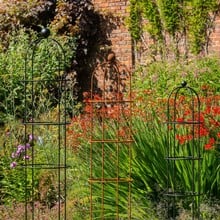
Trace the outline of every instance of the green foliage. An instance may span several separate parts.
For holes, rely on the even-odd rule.
[[[39,101],[36,105],[35,111],[38,117],[46,117],[48,121],[50,117],[57,118],[56,107],[57,102],[56,97],[58,87],[55,81],[63,77],[64,70],[70,66],[70,62],[74,56],[75,48],[75,41],[73,37],[68,36],[64,37],[53,36],[53,38],[60,42],[65,52],[67,62],[64,64],[63,55],[54,44],[50,44],[50,39],[44,39],[42,43],[36,50],[33,75],[32,76],[31,55],[32,51],[28,51],[31,41],[38,39],[36,33],[31,32],[21,28],[18,32],[15,31],[11,37],[7,50],[1,51],[0,56],[0,65],[1,103],[0,107],[1,119],[0,160],[0,166],[1,174],[0,178],[1,204],[4,205],[12,204],[12,201],[23,202],[27,199],[34,198],[45,206],[52,207],[57,200],[57,182],[54,173],[42,173],[38,170],[34,172],[29,168],[25,174],[25,168],[21,167],[25,164],[24,153],[13,157],[21,146],[26,146],[28,137],[24,137],[25,131],[21,121],[17,122],[16,120],[23,119],[24,113],[24,86],[23,82],[25,73],[25,59],[26,53],[28,58],[27,63],[26,79],[43,79],[44,83],[38,84],[34,94],[36,99]],[[46,128],[36,131],[37,135],[41,135],[43,139],[51,144],[45,144],[44,149],[39,137],[35,144],[36,150],[36,161],[40,163],[57,163],[58,153],[51,146],[55,147],[58,144],[53,141],[57,136],[57,130],[51,129],[49,132]],[[57,70],[59,57],[61,60],[60,68],[63,69],[58,76]],[[34,188],[32,193],[30,189],[25,198],[25,187]],[[29,93],[31,86],[27,83],[27,88],[26,92]],[[26,115],[27,117],[31,114],[26,108]],[[53,83],[48,84],[49,78]],[[27,182],[25,182],[25,177],[27,173]],[[27,150],[29,155],[31,150]],[[71,109],[73,105],[71,101]],[[6,125],[3,128],[2,124]],[[35,179],[34,183],[32,177]]]
[[[11,34],[19,29],[24,28],[29,32],[35,31],[37,35],[41,31],[41,27],[49,27],[51,31],[57,36],[62,37],[66,43],[67,38],[71,43],[74,38],[75,46],[73,52],[75,52],[71,58],[71,65],[68,69],[68,73],[74,73],[77,77],[77,82],[82,89],[83,90],[87,90],[89,85],[90,85],[88,80],[97,64],[97,52],[100,56],[100,49],[111,44],[108,38],[109,34],[118,25],[119,19],[110,13],[100,14],[94,7],[91,0],[82,0],[78,1],[66,0],[56,0],[58,1],[50,0],[27,0],[29,1],[24,0],[16,1],[18,0],[9,1],[5,0],[0,2],[0,36],[2,40],[0,44],[0,49],[7,50]],[[82,99],[82,95],[79,90],[77,92],[78,98]]]
[[[93,218],[97,219],[102,218],[101,206],[102,200],[104,203],[104,214],[105,218],[116,218],[117,209],[118,207],[119,217],[123,219],[128,219],[129,183],[125,181],[126,182],[109,182],[104,185],[104,195],[102,198],[102,185],[100,182],[96,183],[95,182],[91,183],[93,188]],[[99,165],[102,164],[102,146],[105,152],[104,163],[104,174],[105,178],[115,178],[117,172],[116,161],[119,160],[119,165],[118,169],[120,178],[127,177],[130,163],[128,155],[129,155],[128,151],[129,145],[121,143],[119,144],[108,142],[103,145],[102,143],[94,143],[92,147],[93,162],[93,178],[99,178],[102,174],[102,167]],[[143,168],[146,157],[142,158],[137,154],[141,153],[143,149],[136,149],[137,145],[131,146],[134,157],[134,161],[132,165],[132,179],[133,179],[131,187],[132,193],[131,198],[132,218],[137,219],[157,219],[155,216],[155,212],[152,208],[150,201],[146,197],[146,192],[142,183],[140,184],[139,176],[142,173],[136,173],[136,171]],[[82,139],[80,136],[82,146],[78,151],[80,163],[84,167],[88,174],[90,163],[89,156],[91,152],[90,149],[90,145],[84,135]],[[117,122],[111,119],[105,119],[105,125],[109,127],[104,134],[105,138],[110,140],[114,137],[118,127]],[[102,136],[102,130],[99,122],[94,122],[97,123],[93,134],[96,139],[100,139]],[[141,129],[144,127],[136,127],[133,129]],[[116,150],[117,146],[119,149],[117,156]],[[118,204],[115,202],[118,198]],[[153,169],[149,172],[153,173]],[[139,163],[137,167],[136,162]],[[74,124],[70,125],[74,127]],[[144,146],[146,150],[146,146]],[[144,164],[140,163],[144,162]]]
[[[52,11],[54,7],[54,2],[50,0],[27,0],[29,1],[23,0],[14,0],[10,1],[6,0],[2,0],[0,4],[1,11],[0,12],[0,22],[1,26],[0,28],[1,32],[0,35],[2,40],[1,42],[1,46],[6,47],[7,47],[8,43],[8,41],[12,32],[13,31],[23,27],[35,27],[39,25],[47,25],[47,24],[53,15]]]
[[[208,100],[212,99],[219,91],[218,68],[220,64],[218,59],[208,57],[198,60],[193,60],[189,63],[171,63],[159,62],[140,68],[141,72],[136,73],[134,81],[134,91],[135,97],[132,128],[134,132],[133,135],[135,142],[132,146],[132,177],[133,181],[132,186],[132,203],[133,207],[132,216],[139,219],[160,219],[164,217],[167,211],[165,207],[163,194],[167,184],[166,168],[167,164],[165,159],[168,144],[167,133],[167,126],[163,123],[166,119],[166,111],[167,97],[170,91],[179,84],[183,80],[187,80],[190,85],[201,95],[202,105],[202,114],[204,114],[206,107],[216,103],[205,102],[205,97]],[[212,196],[218,198],[219,192],[219,154],[216,149],[211,150],[202,150],[204,154],[201,167],[201,175],[202,185],[200,190],[203,194],[212,199]],[[191,190],[191,186],[193,179],[191,169],[192,164],[187,161],[176,162],[176,183],[179,187],[179,190]],[[106,186],[105,195],[108,195],[105,201],[106,209],[110,213],[115,213],[114,206],[115,187],[113,184]],[[93,148],[93,171],[95,176],[100,176],[100,161],[102,156],[101,149],[102,146],[97,144]],[[186,214],[190,209],[190,200],[183,201],[179,200],[180,211],[180,220],[184,215],[192,217],[190,213]],[[114,166],[112,163],[114,156],[105,156],[105,175],[113,175],[114,171]],[[128,160],[125,156],[127,152],[122,150],[119,160],[123,164],[120,168],[121,174],[126,173]],[[89,147],[88,142],[83,142],[87,139],[84,135],[81,141],[83,147],[80,154],[84,161],[86,161],[85,156],[89,154]],[[108,128],[104,137],[109,137],[114,136],[114,121],[110,120],[105,123]],[[179,153],[186,155],[190,154],[192,147],[192,142],[188,141],[184,146],[178,145],[181,149]],[[209,135],[202,137],[199,143],[197,138],[194,143],[202,148],[206,145],[213,133],[210,131]],[[100,194],[101,186],[97,184],[94,191],[97,201],[97,209],[100,204],[101,198]],[[110,143],[105,143],[106,155],[113,155],[114,150],[114,145]],[[94,132],[97,136],[101,135],[100,127],[98,123]],[[123,195],[127,190],[121,186],[119,195]],[[120,206],[121,213],[123,213],[123,208],[125,203],[121,201]],[[218,120],[218,113],[209,117]],[[208,90],[204,89],[207,82],[211,85]],[[211,213],[207,214],[205,210],[200,211],[209,217]],[[206,128],[211,129],[212,125],[208,124]],[[183,129],[178,131],[184,133],[187,131]],[[153,203],[154,212],[150,211]],[[199,169],[197,161],[194,166]],[[218,126],[212,129],[218,130]],[[201,196],[202,204],[204,197]],[[207,119],[210,115],[206,115]],[[210,95],[208,99],[207,94]]]
[[[0,167],[2,178],[1,176],[0,184],[1,200],[0,204],[5,205],[11,205],[13,201],[20,202],[24,202],[26,198],[30,198],[30,191],[25,196],[25,187],[31,188],[32,184],[32,176],[30,172],[28,172],[27,177],[27,181],[24,181],[26,177],[25,171],[23,168],[19,169],[12,169],[11,170],[9,166],[5,167],[7,166],[9,161],[8,158],[2,158],[1,161]],[[36,181],[33,186],[33,190],[37,188],[38,182]],[[36,175],[35,177],[38,175],[34,174]]]
[[[192,51],[197,54],[203,50],[207,43],[208,37],[208,30],[212,28],[213,24],[212,16],[216,13],[219,9],[219,5],[218,1],[214,0],[210,0],[206,1],[202,0],[195,0],[193,1],[192,2],[192,13],[190,17],[189,18],[189,23],[191,27],[189,30],[190,39],[192,43]],[[213,15],[210,15],[211,12]]]
[[[0,217],[4,219],[12,219],[20,213],[18,219],[24,219],[24,201],[26,200],[34,199],[36,205],[39,209],[36,211],[37,215],[43,218],[50,215],[50,219],[57,219],[57,210],[56,206],[58,189],[58,178],[57,170],[51,169],[34,169],[34,173],[31,169],[27,169],[27,186],[25,180],[25,168],[21,166],[24,162],[23,156],[16,158],[12,158],[12,153],[16,151],[16,147],[24,141],[24,125],[19,121],[11,120],[5,129],[1,128],[0,143],[0,195]],[[88,219],[89,194],[87,181],[88,177],[87,168],[78,157],[77,153],[70,148],[67,148],[67,162],[68,166],[66,179],[67,183],[67,219],[76,219],[80,218],[84,219]],[[35,163],[46,164],[58,164],[58,156],[57,129],[55,125],[48,128],[44,127],[39,128],[35,128],[35,139],[31,147],[27,152],[29,156],[34,144],[34,155]],[[49,121],[48,117],[54,118],[54,115],[46,113],[44,117]],[[9,166],[14,160],[18,163],[14,168]],[[61,182],[63,181],[63,170],[61,170]],[[25,196],[25,189],[26,185],[28,189],[26,197]],[[64,157],[64,152],[61,150],[61,158]],[[31,156],[27,164],[31,163],[32,159]],[[61,184],[61,194],[63,193],[62,188],[63,185]],[[34,181],[31,179],[33,174]],[[30,208],[28,207],[28,213]]]
[[[25,187],[26,183],[28,188],[31,186],[31,172],[27,172],[27,182],[25,180],[26,172],[25,174],[25,169],[21,167],[17,169],[12,169],[11,165],[13,160],[11,156],[12,156],[12,152],[16,149],[16,145],[18,145],[20,141],[23,141],[23,126],[20,122],[10,121],[5,128],[5,130],[1,127],[0,150],[0,168],[1,172],[0,183],[0,189],[1,195],[0,204],[10,204],[14,201],[23,202],[25,201]],[[27,198],[31,195],[29,191]],[[37,184],[37,180],[35,184],[35,188]],[[21,160],[22,161],[23,157]]]
[[[139,3],[134,0],[131,0],[130,3],[130,22],[129,26],[132,38],[138,41],[139,40],[140,40],[141,33],[141,29],[140,24],[141,23],[140,10],[138,4]]]
[[[166,138],[167,129],[165,125],[161,124],[163,122],[157,120],[158,116],[154,115],[154,121],[147,122],[143,122],[143,118],[136,118],[133,127],[135,129],[141,130],[143,132],[138,132],[134,134],[135,142],[133,153],[133,176],[134,180],[133,193],[142,196],[146,195],[156,204],[160,203],[163,204],[163,193],[166,188],[167,180],[166,172],[167,166],[165,158],[168,144],[168,140]],[[201,169],[201,180],[202,184],[200,189],[202,194],[208,197],[215,196],[211,199],[218,199],[220,179],[219,176],[219,155],[216,150],[211,151],[204,151]],[[193,179],[191,169],[192,164],[187,161],[180,161],[175,163],[175,176],[176,186],[180,186],[179,190],[190,190]],[[182,155],[183,154],[188,155],[191,148],[191,142],[186,145],[182,146],[182,152],[178,152]],[[179,201],[185,209],[190,209],[190,203],[187,204],[186,200],[184,201]],[[194,143],[204,145],[207,140],[207,136],[206,138],[202,138],[200,144],[197,139]],[[200,169],[197,163],[195,163],[196,170]],[[203,204],[204,197],[201,196],[201,200]],[[166,213],[166,210],[161,210],[161,213]],[[196,186],[197,182],[195,182]]]
[[[1,100],[0,107],[0,120],[2,124],[7,120],[13,117],[23,118],[24,106],[24,86],[22,80],[24,79],[25,65],[25,60],[26,54],[29,48],[28,58],[32,57],[31,56],[31,52],[29,46],[31,41],[37,38],[36,33],[27,33],[25,29],[21,29],[17,32],[13,32],[10,38],[9,44],[7,50],[0,52],[0,96]],[[62,76],[58,76],[54,69],[57,64],[60,55],[61,60],[63,57],[61,51],[57,50],[55,45],[50,43],[45,40],[41,46],[41,48],[38,48],[36,52],[37,53],[34,62],[34,76],[37,77],[41,72],[41,77],[45,79],[51,78],[56,79]],[[60,42],[65,52],[66,58],[66,65],[61,66],[63,71],[70,67],[71,60],[73,59],[75,51],[75,41],[73,37],[62,37],[52,36]],[[51,103],[50,106],[55,106],[56,94],[59,91],[56,91],[57,85],[54,83],[53,85],[51,84],[44,85],[44,91],[39,91],[40,87],[38,85],[38,95],[42,95]],[[31,76],[31,70],[30,66],[31,62],[30,59],[27,63],[27,78]],[[48,56],[52,58],[48,59]]]
[[[176,33],[180,31],[183,25],[182,23],[184,18],[183,13],[183,4],[182,6],[183,1],[181,0],[162,0],[161,2],[160,0],[160,5],[162,16],[161,16],[165,24],[165,27],[168,32],[169,33],[174,37]]]
[[[167,162],[165,159],[167,151],[168,142],[167,137],[167,128],[160,117],[160,113],[154,113],[153,120],[147,121],[148,118],[144,118],[137,115],[134,118],[132,127],[134,132],[133,138],[135,142],[132,146],[132,217],[139,219],[160,219],[166,215],[167,210],[164,206],[165,199],[163,193],[167,186]],[[218,173],[219,171],[218,156],[215,151],[204,151],[204,156],[201,168],[201,178],[202,182],[201,193],[207,196],[219,195],[219,187],[220,181]],[[191,169],[192,164],[187,161],[182,161],[176,164],[176,184],[179,185],[181,190],[191,190],[191,186],[193,179]],[[115,198],[116,188],[115,184],[105,184],[105,193],[104,200],[106,217],[115,215]],[[115,146],[111,143],[105,143],[104,147],[105,151],[105,158],[104,173],[105,177],[110,177],[114,176],[115,166],[114,162]],[[101,147],[98,143],[93,146],[93,177],[102,176],[100,166],[102,156]],[[125,199],[128,195],[128,190],[125,184],[120,184],[118,195],[120,199],[119,208],[122,219],[126,214],[127,200]],[[103,186],[99,183],[93,183],[94,207],[96,211],[95,216],[100,217],[101,213],[99,212],[102,199],[101,192]],[[127,151],[121,144],[119,157],[120,165],[120,176],[126,175],[129,161],[127,156]],[[85,167],[89,167],[89,162],[88,157],[90,149],[89,144],[82,138],[83,146],[79,155],[82,160]],[[180,154],[189,155],[192,145],[189,143],[181,147]],[[106,137],[112,137],[114,130],[114,125],[108,124],[109,129],[105,132]],[[190,210],[190,201],[182,201],[178,202],[185,206],[182,209]],[[196,141],[193,143],[204,145],[208,138],[203,138],[200,143]],[[101,133],[98,126],[96,135],[97,139]],[[198,165],[196,162],[195,166],[198,170]],[[149,108],[147,111],[151,111]]]
[[[0,79],[1,86],[0,91],[1,89],[1,104],[0,106],[1,122],[5,121],[6,116],[8,117],[12,116],[16,114],[21,117],[22,105],[22,98],[21,94],[23,94],[23,88],[21,80],[23,78],[24,70],[24,55],[27,48],[28,36],[22,31],[17,35],[14,33],[11,38],[11,39],[15,38],[10,43],[7,51],[1,51],[0,56],[0,75],[1,81]]]
[[[163,29],[162,24],[160,17],[160,13],[158,8],[156,2],[151,0],[146,0],[148,1],[141,1],[140,6],[142,8],[143,12],[143,17],[147,19],[149,22],[150,23],[146,25],[148,26],[146,27],[148,31],[153,38],[154,39],[160,41],[163,39],[163,35],[162,33]]]
[[[159,45],[161,45],[161,40],[166,39],[167,36],[170,36],[174,41],[175,51],[176,49],[175,55],[178,56],[178,43],[181,39],[187,41],[193,53],[198,54],[202,51],[207,52],[207,47],[209,40],[209,35],[211,32],[214,20],[216,14],[219,10],[219,2],[216,0],[210,0],[206,1],[202,0],[185,1],[179,0],[174,0],[170,1],[168,0],[160,1],[162,0],[156,1],[151,0],[143,1],[144,0],[138,1],[132,0],[131,2],[130,11],[129,28],[135,40],[139,41],[141,39],[140,37],[144,31],[145,27],[147,31],[154,40],[156,40]],[[184,50],[189,51],[186,44]]]
[[[146,113],[142,115],[148,121],[153,124],[157,123],[157,118],[163,121],[166,121],[166,98],[168,95],[168,91],[172,91],[173,88],[180,84],[181,81],[185,81],[197,91],[201,99],[201,113],[205,118],[205,128],[209,131],[206,137],[201,137],[201,145],[203,146],[207,143],[209,138],[213,138],[218,142],[218,138],[216,132],[218,133],[218,127],[213,126],[211,120],[219,121],[219,115],[217,112],[212,114],[205,112],[209,105],[214,108],[219,105],[218,94],[220,90],[219,85],[219,65],[220,67],[219,59],[211,57],[203,57],[205,58],[195,59],[188,63],[164,62],[157,62],[145,67],[141,67],[137,73],[138,78],[135,78],[134,83],[134,89],[138,89],[136,99],[136,106]],[[202,190],[205,194],[214,195],[219,194],[216,190],[220,180],[218,174],[219,166],[218,158],[219,154],[216,149],[213,151],[205,151],[202,166]],[[158,152],[166,145],[166,141],[164,140],[164,132],[161,127],[156,126],[152,126],[153,129],[159,129],[151,131],[147,126],[139,130],[148,130],[143,138],[145,138],[149,135],[150,140],[139,141],[147,144],[155,142],[156,137],[160,137],[159,139],[164,141],[156,151]],[[186,177],[190,177],[190,173],[186,173],[181,181],[186,188],[190,185]],[[179,171],[183,174],[187,169],[187,164],[180,164]],[[153,146],[157,146],[160,144],[156,143]],[[162,177],[160,182],[163,182]],[[147,159],[150,160],[152,156]],[[152,136],[155,134],[154,139]],[[160,161],[164,161],[161,158]]]
[[[167,97],[167,93],[163,91],[171,91],[175,86],[180,84],[182,81],[186,81],[194,88],[204,95],[207,91],[213,93],[218,93],[220,90],[219,81],[220,83],[219,77],[218,77],[220,73],[219,68],[220,63],[218,57],[198,57],[200,58],[193,59],[187,63],[183,62],[165,62],[155,62],[146,66],[142,66],[138,67],[134,76],[134,83],[133,85],[134,91],[137,91],[137,96],[141,96],[144,100],[148,102],[149,100],[154,101],[154,100]],[[152,97],[145,95],[144,97],[144,93],[149,93]]]

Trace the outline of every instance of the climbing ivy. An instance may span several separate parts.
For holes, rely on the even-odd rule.
[[[162,25],[158,8],[155,1],[149,0],[138,0],[140,1],[134,0],[130,0],[130,15],[128,20],[128,24],[131,35],[135,40],[140,40],[143,33],[145,29],[150,33],[151,37],[155,39],[160,40],[163,38],[162,31]],[[144,18],[148,20],[148,23],[144,22]]]
[[[177,44],[181,41],[180,37],[185,38],[187,42],[186,47],[190,47],[193,53],[198,54],[205,49],[205,47],[207,44],[209,35],[208,32],[212,26],[214,20],[213,18],[217,13],[220,9],[220,4],[218,0],[130,0],[130,17],[128,22],[132,37],[136,40],[140,40],[143,33],[145,29],[149,33],[151,37],[159,43],[163,42],[167,35]]]
[[[163,30],[158,6],[157,5],[156,1],[148,0],[140,0],[140,7],[144,8],[143,9],[143,17],[149,21],[149,23],[147,23],[147,30],[153,38],[154,39],[156,39],[160,41],[163,39],[162,29]]]
[[[159,0],[159,7],[161,10],[161,19],[163,20],[166,31],[172,35],[173,37],[177,31],[181,30],[182,25],[183,11],[183,0]]]
[[[141,27],[141,12],[138,2],[135,0],[130,0],[130,22],[129,27],[130,25],[130,31],[132,38],[136,40],[140,40],[141,32],[142,32]]]
[[[191,5],[192,11],[191,15],[189,18],[190,27],[189,32],[189,36],[190,38],[192,51],[197,54],[203,50],[206,44],[208,37],[208,29],[212,27],[212,20],[211,13],[213,17],[217,12],[219,9],[219,4],[217,0],[193,0]]]

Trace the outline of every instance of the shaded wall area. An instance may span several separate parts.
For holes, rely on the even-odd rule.
[[[113,28],[111,32],[109,32],[108,36],[111,43],[111,48],[114,52],[116,56],[116,58],[130,69],[131,68],[133,64],[132,47],[132,41],[131,36],[125,23],[126,23],[126,17],[129,16],[128,8],[129,4],[129,0],[93,0],[93,2],[95,9],[99,11],[100,14],[104,15],[104,16],[108,14],[111,15],[112,19],[116,21],[114,30]]]

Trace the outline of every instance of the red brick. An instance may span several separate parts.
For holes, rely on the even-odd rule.
[[[132,54],[131,39],[130,34],[127,28],[124,24],[124,20],[123,22],[124,17],[128,15],[128,12],[127,7],[129,3],[129,0],[93,0],[93,3],[96,9],[111,13],[116,16],[120,16],[122,18],[121,22],[117,28],[110,33],[110,38],[112,45],[112,49],[116,54],[117,59],[121,61],[124,64],[129,65],[128,68],[131,68],[132,58]]]

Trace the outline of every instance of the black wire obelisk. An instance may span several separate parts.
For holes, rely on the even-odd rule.
[[[184,80],[181,85],[173,89],[168,98],[167,105],[167,125],[168,141],[166,161],[167,161],[167,188],[165,195],[168,201],[167,212],[167,219],[176,219],[178,215],[178,204],[183,203],[181,204],[191,209],[191,219],[200,219],[200,207],[201,185],[201,173],[202,151],[200,144],[200,129],[201,125],[200,104],[200,100],[198,94],[193,88],[189,87]]]
[[[58,41],[50,37],[50,32],[48,28],[43,28],[38,39],[33,42],[27,50],[25,61],[24,90],[24,103],[25,107],[24,116],[25,143],[26,141],[24,171],[25,169],[25,219],[28,220],[42,219],[40,217],[42,206],[49,210],[53,210],[53,219],[66,219],[66,170],[67,166],[66,161],[66,127],[67,123],[66,108],[67,96],[66,81],[63,76],[65,72],[66,63],[64,50]]]

